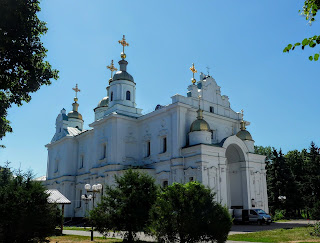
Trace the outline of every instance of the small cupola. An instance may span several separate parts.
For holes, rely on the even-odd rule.
[[[72,89],[75,91],[76,95],[76,97],[74,99],[74,103],[72,104],[73,108],[68,114],[68,118],[71,118],[78,119],[82,120],[82,116],[78,111],[79,104],[77,103],[78,99],[77,97],[77,93],[80,92],[80,89],[78,89],[78,85],[76,83],[76,87]]]
[[[82,116],[78,111],[79,104],[77,103],[78,99],[77,97],[77,93],[80,92],[80,89],[78,89],[78,85],[76,83],[76,87],[72,89],[75,91],[76,95],[74,99],[74,103],[72,104],[73,108],[68,114],[68,123],[69,127],[73,127],[79,129],[80,131],[83,130],[83,120]]]
[[[198,116],[197,115],[197,120],[196,120],[192,123],[190,128],[190,132],[201,131],[211,131],[210,128],[209,124],[203,119],[203,111],[199,108],[197,112]]]
[[[122,61],[121,59],[119,62],[120,70],[115,73],[112,79],[112,81],[121,80],[125,80],[129,81],[134,82],[134,80],[132,76],[127,72],[127,68],[128,62],[125,60],[126,56],[125,51],[124,53],[124,48],[125,46],[129,46],[129,44],[130,43],[126,42],[125,36],[124,34],[122,40],[117,41],[123,46],[123,50],[121,54]]]
[[[197,112],[197,119],[192,123],[190,127],[189,138],[189,145],[206,144],[211,144],[211,130],[209,125],[203,118],[203,111],[200,107],[201,95],[198,96],[199,100],[199,106]],[[193,83],[194,86],[196,81],[194,75],[197,71],[192,63],[192,67],[190,69],[193,74],[192,83]],[[198,90],[198,91],[200,95],[201,89]]]
[[[243,118],[243,110],[241,110],[242,112],[242,119],[240,123],[240,131],[235,135],[242,140],[246,140],[253,141],[251,134],[246,130],[246,127],[245,122]]]

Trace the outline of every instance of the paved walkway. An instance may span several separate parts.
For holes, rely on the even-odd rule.
[[[63,234],[76,235],[87,236],[91,236],[91,232],[89,231],[70,230],[63,230]],[[141,232],[137,234],[137,237],[141,240],[149,242],[155,242],[155,239],[152,237],[145,234]],[[123,234],[121,233],[109,233],[107,237],[110,238],[124,239],[123,238]],[[94,237],[102,237],[104,236],[100,233],[96,231],[94,231]]]
[[[308,220],[291,220],[293,221],[272,223],[271,225],[263,225],[261,226],[256,224],[244,225],[233,225],[229,235],[236,234],[240,234],[256,232],[260,231],[277,229],[282,228],[287,228],[285,229],[292,228],[306,226],[309,224],[313,224],[318,221]],[[69,230],[63,230],[64,235],[65,234],[74,235],[91,236],[91,232],[87,231]],[[138,233],[137,235],[139,239],[144,241],[151,242],[155,242],[155,239],[152,237],[143,233]],[[120,233],[110,233],[107,237],[122,239],[123,235]],[[94,237],[102,237],[103,235],[98,232],[94,231]],[[227,241],[227,243],[242,243],[239,241]]]

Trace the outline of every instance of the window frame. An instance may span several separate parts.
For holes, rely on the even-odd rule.
[[[107,143],[103,143],[102,146],[101,156],[101,160],[103,160],[107,158]]]
[[[147,140],[149,141],[146,141],[146,157],[150,157],[151,155],[151,140]]]
[[[126,92],[126,100],[131,101],[131,93],[128,89]]]
[[[162,183],[162,187],[165,188],[169,186],[169,181],[167,180],[163,180]]]
[[[80,164],[79,169],[85,168],[84,167],[84,156],[82,153],[80,156]]]

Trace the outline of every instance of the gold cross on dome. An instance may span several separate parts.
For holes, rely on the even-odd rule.
[[[194,63],[192,63],[192,67],[190,67],[190,69],[193,74],[192,83],[195,84],[196,82],[195,77],[194,79],[194,74],[198,72],[197,71],[195,68]]]
[[[76,99],[77,97],[77,93],[80,92],[80,89],[78,89],[78,84],[76,84],[75,88],[71,88],[75,91],[76,95]]]
[[[244,114],[244,110],[242,109],[241,108],[242,120],[243,121]]]
[[[112,60],[110,65],[108,67],[107,65],[107,70],[108,68],[111,72],[111,79],[113,76],[113,72],[118,70],[114,65],[113,60]]]
[[[130,43],[126,42],[125,36],[124,34],[122,40],[117,41],[123,46],[123,51],[121,55],[122,58],[124,59],[126,56],[124,52],[124,48],[125,46],[129,46],[129,44]]]

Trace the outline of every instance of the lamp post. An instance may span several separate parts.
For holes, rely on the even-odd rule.
[[[88,204],[88,202],[92,200],[93,204],[91,205],[93,205],[92,209],[94,209],[94,200],[96,196],[96,194],[101,192],[102,188],[102,185],[100,184],[95,184],[91,186],[90,184],[86,184],[85,187],[84,187],[87,193],[81,196],[82,200],[84,200],[87,206]],[[93,241],[93,225],[91,228],[91,241]]]
[[[92,195],[89,195],[85,194],[81,196],[81,198],[85,203],[86,207],[85,208],[85,219],[86,217],[84,224],[85,222],[85,229],[86,227],[87,218],[88,214],[87,216],[88,208],[88,204],[91,199],[92,199]]]

